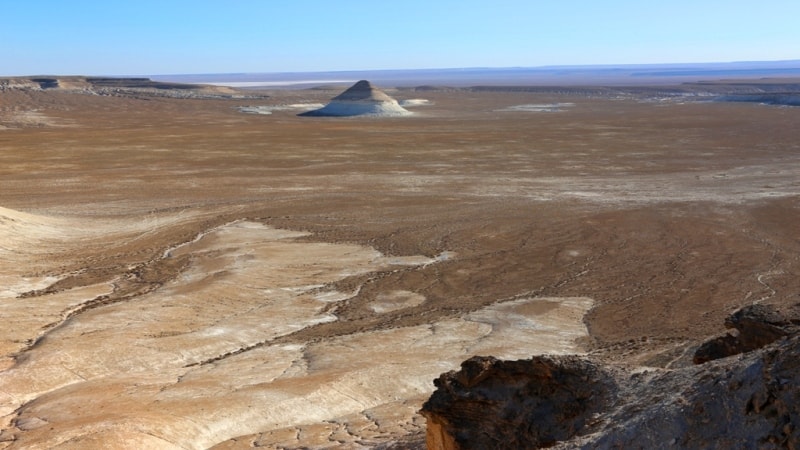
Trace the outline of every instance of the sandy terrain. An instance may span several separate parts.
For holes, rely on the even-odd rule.
[[[545,92],[387,91],[400,101],[411,99],[411,116],[391,119],[298,117],[289,105],[326,103],[335,93],[323,90],[276,91],[261,100],[87,95],[67,92],[10,90],[0,93],[0,340],[0,448],[225,448],[274,447],[356,448],[386,445],[422,445],[424,420],[415,412],[433,389],[432,379],[475,354],[517,359],[540,353],[590,353],[609,362],[667,367],[686,365],[694,345],[716,332],[732,309],[754,302],[797,304],[800,207],[800,109],[747,103],[682,102]]]

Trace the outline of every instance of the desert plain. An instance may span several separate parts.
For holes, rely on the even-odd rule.
[[[424,448],[425,421],[417,412],[434,388],[432,380],[475,354],[515,360],[537,354],[586,354],[613,365],[670,368],[691,364],[692,351],[707,337],[723,332],[723,319],[736,309],[756,302],[781,306],[800,304],[800,107],[696,98],[688,88],[682,95],[664,94],[669,89],[453,89],[432,87],[385,90],[414,113],[403,117],[298,117],[303,105],[321,105],[343,90],[338,88],[259,91],[213,91],[207,95],[158,95],[148,90],[97,91],[63,82],[61,88],[0,90],[0,449],[170,448]]]

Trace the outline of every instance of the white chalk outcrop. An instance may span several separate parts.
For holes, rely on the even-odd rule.
[[[361,80],[341,94],[335,97],[323,108],[302,113],[299,115],[306,116],[374,116],[383,117],[404,116],[412,114],[402,107],[397,101],[380,90],[373,87],[369,81]]]

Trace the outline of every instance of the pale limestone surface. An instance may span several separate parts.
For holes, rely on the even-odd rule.
[[[275,229],[254,221],[237,221],[202,232],[186,243],[177,243],[164,253],[164,259],[189,257],[189,265],[178,276],[153,292],[68,315],[83,303],[110,293],[114,283],[99,283],[36,297],[34,304],[16,296],[23,291],[42,288],[52,281],[46,257],[42,262],[42,275],[30,276],[16,263],[59,250],[49,264],[64,263],[74,242],[98,245],[113,239],[133,239],[156,222],[78,223],[69,218],[48,218],[3,209],[3,283],[8,286],[2,295],[4,369],[0,374],[0,413],[4,418],[0,445],[10,448],[198,448],[265,445],[359,448],[369,442],[385,442],[420,430],[424,423],[416,412],[433,389],[432,380],[471,355],[490,354],[505,358],[523,358],[535,353],[580,352],[574,341],[587,333],[581,319],[593,302],[587,298],[524,298],[423,325],[349,334],[322,341],[275,341],[301,329],[336,320],[336,306],[355,294],[338,292],[328,284],[349,276],[435,263],[458,255],[388,257],[367,246],[316,242],[307,233]],[[409,291],[392,291],[378,294],[369,307],[377,314],[424,304],[425,296]],[[159,217],[160,226],[180,225],[183,216]]]
[[[406,116],[412,114],[404,108],[396,100],[380,90],[374,87],[367,80],[361,80],[333,99],[323,107],[303,114],[303,115],[320,116],[366,116],[387,117]]]

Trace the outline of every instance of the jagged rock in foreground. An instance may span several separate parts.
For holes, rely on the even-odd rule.
[[[632,373],[600,366],[592,361],[573,358],[538,358],[508,362],[485,358],[474,358],[463,363],[461,371],[443,374],[436,382],[438,389],[422,409],[428,421],[427,441],[429,449],[514,448],[695,448],[718,449],[741,448],[800,448],[800,334],[780,339],[761,349],[695,366],[675,370],[649,369]]]
[[[605,408],[615,388],[612,377],[593,363],[576,357],[555,357],[539,356],[528,360],[504,361],[489,357],[474,357],[463,362],[459,372],[450,372],[439,377],[434,383],[438,389],[423,407],[422,413],[427,417],[427,444],[429,449],[500,448],[518,448],[545,447],[570,438],[584,428],[594,415]]]
[[[725,327],[734,331],[725,335],[714,338],[702,344],[695,352],[693,361],[697,364],[754,350],[765,346],[783,337],[795,334],[800,330],[800,312],[795,309],[786,314],[782,314],[770,306],[757,304],[745,307],[737,311],[725,320]]]
[[[411,113],[399,105],[397,101],[380,90],[372,86],[368,80],[361,80],[341,94],[335,97],[323,108],[298,114],[302,116],[372,116],[385,117],[410,115]]]

